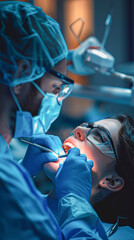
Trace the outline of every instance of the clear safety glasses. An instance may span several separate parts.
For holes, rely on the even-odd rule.
[[[58,72],[52,69],[49,72],[50,74],[54,76],[58,79],[63,82],[60,87],[59,93],[58,94],[57,99],[59,103],[63,101],[71,92],[73,88],[74,84],[74,81],[73,80]]]
[[[80,126],[84,127],[89,128],[91,129],[89,130],[86,137],[89,142],[90,142],[102,152],[106,155],[107,155],[113,158],[117,158],[115,159],[118,160],[116,152],[113,141],[108,130],[102,127],[95,127],[91,124],[85,123]]]

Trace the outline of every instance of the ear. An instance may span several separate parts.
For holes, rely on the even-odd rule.
[[[18,68],[16,74],[16,76],[14,77],[18,78],[25,77],[25,76],[30,74],[30,63],[29,61],[25,59],[22,59],[18,61],[17,66],[18,64]],[[23,84],[20,84],[14,87],[13,88],[14,93],[17,95],[21,93],[22,88]]]
[[[19,85],[13,87],[13,92],[14,90],[15,95],[19,95],[21,92],[23,86],[21,85],[23,84],[19,84]]]
[[[22,59],[17,62],[18,68],[17,67],[16,77],[18,78],[25,77],[25,76],[30,74],[31,67],[30,66],[30,62],[26,59]]]
[[[115,192],[119,191],[123,188],[124,184],[124,180],[122,179],[123,178],[117,175],[115,176],[111,175],[107,175],[109,176],[106,176],[102,179],[100,180],[99,185],[101,188],[104,188],[113,192]]]

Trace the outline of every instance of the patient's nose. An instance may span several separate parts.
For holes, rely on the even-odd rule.
[[[74,133],[75,138],[80,139],[78,140],[84,141],[86,138],[87,132],[86,128],[84,128],[79,126],[75,128],[72,133]]]

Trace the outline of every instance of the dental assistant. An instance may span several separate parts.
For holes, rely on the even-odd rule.
[[[54,180],[59,204],[59,209],[60,223],[58,225],[46,202],[45,198],[36,189],[28,172],[25,168],[27,167],[32,177],[41,169],[45,162],[57,161],[57,158],[51,153],[42,153],[39,149],[29,148],[24,159],[21,164],[17,164],[13,159],[11,152],[8,145],[13,137],[29,137],[36,136],[30,140],[45,145],[50,145],[53,152],[56,144],[57,154],[64,150],[62,150],[61,144],[57,138],[49,137],[44,134],[49,128],[51,123],[58,117],[61,107],[63,99],[69,95],[73,86],[73,81],[65,76],[66,72],[66,60],[68,50],[58,24],[55,20],[44,14],[40,8],[24,2],[14,1],[0,2],[0,155],[0,191],[1,195],[0,200],[0,240],[13,240],[17,238],[21,240],[26,239],[30,240],[47,239],[93,239],[93,234],[95,239],[107,239],[105,232],[97,215],[94,211],[91,217],[92,208],[88,202],[90,197],[91,189],[91,169],[93,165],[92,161],[87,162],[86,156],[80,153],[77,148],[71,150],[65,162],[59,169]],[[40,159],[40,163],[37,170],[35,165],[32,161],[33,155],[36,160]],[[92,233],[92,227],[96,228],[99,226],[100,231],[96,233]],[[85,207],[85,212],[80,213]]]

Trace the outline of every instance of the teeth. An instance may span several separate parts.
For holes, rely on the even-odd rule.
[[[70,147],[71,148],[75,147],[72,143],[68,142],[63,145]]]
[[[75,147],[72,143],[68,142],[63,145],[63,148],[64,150],[66,154],[70,148],[74,148]]]

